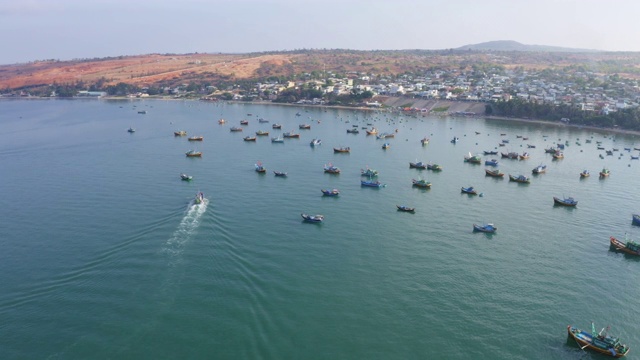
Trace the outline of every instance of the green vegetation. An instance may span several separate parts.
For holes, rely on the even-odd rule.
[[[448,111],[449,107],[450,106],[446,106],[442,107],[437,107],[432,109],[431,112],[444,112]]]

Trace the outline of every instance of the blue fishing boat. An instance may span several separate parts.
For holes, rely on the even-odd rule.
[[[369,187],[373,187],[378,188],[385,186],[384,185],[378,181],[370,180],[362,180],[361,182],[361,186]]]
[[[580,173],[580,177],[583,178],[589,177],[590,175],[589,171],[585,169],[586,170],[584,170]]]
[[[575,207],[577,205],[578,201],[577,201],[573,198],[572,197],[564,198],[553,197],[554,203],[555,204],[565,206]]]
[[[360,131],[356,128],[352,128],[354,129],[347,129],[347,133],[354,134],[358,134],[359,132]]]
[[[411,213],[415,212],[415,208],[410,207],[402,205],[396,205],[398,211],[407,212],[411,212]]]
[[[568,335],[575,340],[581,349],[588,349],[599,353],[617,358],[623,357],[629,352],[630,348],[626,344],[622,344],[618,338],[611,337],[607,333],[610,327],[604,328],[599,332],[596,332],[594,323],[592,321],[591,326],[591,333],[581,330],[570,325],[567,326]]]
[[[310,215],[303,213],[301,213],[302,218],[307,222],[319,223],[323,221],[324,220],[324,216],[322,215]]]
[[[390,145],[389,143],[385,143],[382,145],[382,149],[386,150],[387,149],[391,146]]]
[[[470,187],[464,188],[466,187],[461,187],[461,193],[465,193],[471,195],[476,195],[478,194],[474,187]]]
[[[632,224],[640,226],[640,214],[632,214]]]
[[[530,183],[530,179],[527,177],[523,175],[514,176],[510,174],[509,173],[509,177],[510,181],[521,183]]]
[[[261,162],[257,162],[255,165],[255,171],[259,173],[264,173],[266,172],[266,168],[263,166]]]
[[[137,130],[134,128],[130,127],[127,131],[130,133],[133,133]]]
[[[473,231],[480,232],[490,233],[494,233],[497,229],[497,227],[493,225],[495,224],[487,223],[489,224],[483,224],[479,225],[477,224],[473,224]]]
[[[321,193],[322,192],[324,196],[338,196],[340,194],[339,190],[336,189],[328,190],[321,189]]]
[[[421,161],[419,162],[410,162],[410,168],[422,169],[426,169],[427,167],[428,166]]]
[[[498,166],[499,164],[498,160],[496,159],[492,159],[490,160],[486,160],[485,163],[486,166]]]

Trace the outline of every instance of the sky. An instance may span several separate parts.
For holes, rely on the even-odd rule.
[[[640,12],[640,0],[630,0],[332,0],[0,0],[0,65],[48,59],[62,60],[156,53],[238,53],[303,49],[354,49],[359,50],[446,49],[495,40],[514,40],[524,44],[546,45],[612,51],[640,51],[640,27],[637,19]]]

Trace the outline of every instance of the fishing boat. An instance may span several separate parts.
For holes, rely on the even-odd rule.
[[[265,119],[261,118],[259,118],[259,123],[268,123],[269,121]]]
[[[283,132],[283,137],[286,138],[299,138],[300,136],[301,135],[293,132],[285,132],[284,134]]]
[[[480,164],[482,161],[482,160],[481,156],[477,155],[472,155],[469,151],[469,153],[468,155],[464,157],[464,161],[470,163],[476,164]]]
[[[541,164],[533,169],[532,172],[534,174],[541,174],[546,172],[546,167],[548,166]]]
[[[607,177],[610,175],[610,171],[608,169],[604,168],[599,172],[599,176],[602,178]]]
[[[578,201],[577,201],[573,198],[572,197],[564,198],[553,197],[554,203],[555,204],[565,206],[574,207],[577,205]]]
[[[387,133],[383,133],[376,135],[376,139],[382,139],[386,138]]]
[[[484,155],[497,155],[498,153],[498,151],[484,151]]]
[[[413,168],[420,169],[420,170],[428,168],[426,167],[428,166],[421,161],[419,162],[410,162],[409,164],[410,166],[408,167]]]
[[[240,123],[240,125],[247,125],[249,124],[248,120],[241,120]]]
[[[272,137],[271,140],[272,143],[284,143],[284,138],[282,137]]]
[[[174,136],[186,136],[187,134],[187,132],[183,130],[179,130],[181,131],[176,131],[174,132]]]
[[[261,162],[257,162],[255,165],[255,171],[259,173],[264,173],[266,172],[266,168],[263,166]]]
[[[407,212],[411,212],[411,213],[415,212],[415,208],[402,205],[396,205],[398,211]]]
[[[287,177],[287,173],[285,172],[274,171],[274,175],[277,177]]]
[[[563,152],[557,151],[559,152],[554,153],[552,156],[554,160],[556,160],[563,159],[564,157],[564,156]]]
[[[527,147],[530,148],[536,148],[536,146],[531,144],[527,144]]]
[[[128,128],[127,132],[132,133],[133,133],[137,130],[136,129],[131,127],[129,128]]]
[[[522,135],[516,135],[516,138],[522,138]]]
[[[378,132],[376,128],[374,127],[370,130],[366,130],[367,135],[376,135]]]
[[[193,150],[189,150],[191,151],[186,152],[186,156],[189,157],[200,157],[202,156],[202,152],[197,151]]]
[[[589,177],[590,175],[589,171],[585,169],[586,170],[584,170],[580,173],[580,177],[583,178]]]
[[[198,192],[195,197],[194,199],[194,203],[197,204],[202,204],[200,203],[204,202],[204,194],[202,192]]]
[[[310,146],[314,147],[317,146],[321,145],[321,140],[319,139],[314,139],[310,142]]]
[[[560,149],[564,150],[565,148],[565,144],[559,144],[561,143],[557,144],[557,148]]]
[[[451,143],[455,143],[454,144],[458,142],[459,140],[459,138],[457,137],[453,137],[453,140],[452,138]]]
[[[517,152],[511,152],[507,153],[501,153],[501,157],[504,158],[514,159],[518,159],[519,155]]]
[[[521,183],[530,183],[530,179],[527,177],[523,175],[514,176],[510,174],[509,173],[509,177],[510,181]]]
[[[331,164],[326,164],[324,167],[324,172],[327,173],[334,174],[338,174],[340,173],[340,169],[336,167]]]
[[[632,214],[632,224],[635,225],[640,225],[640,214]]]
[[[145,114],[148,112],[146,110],[142,110],[137,112],[139,114]]]
[[[443,169],[443,167],[442,166],[437,164],[430,163],[426,165],[426,167],[428,170],[437,171],[442,171]]]
[[[379,188],[384,186],[383,184],[378,181],[370,180],[361,180],[361,186],[370,187],[374,187]]]
[[[509,143],[509,140],[507,139],[503,139],[505,140],[500,141],[505,144]]]
[[[476,195],[478,194],[476,190],[472,187],[464,188],[466,187],[461,187],[461,193],[463,193],[471,195]]]
[[[419,179],[419,180],[412,179],[413,186],[423,188],[430,188],[432,184],[431,183],[423,179]]]
[[[347,133],[356,134],[360,133],[358,132],[360,131],[356,128],[352,128],[354,129],[347,129]]]
[[[218,122],[218,124],[222,124],[221,125],[226,123],[226,120],[224,119],[219,119]]]
[[[312,127],[311,126],[310,124],[300,124],[299,127],[299,129],[303,129],[308,130]]]
[[[256,141],[256,137],[255,136],[251,137],[252,136],[247,136],[242,139],[245,141],[251,141],[255,142]]]
[[[640,158],[640,156],[634,156],[632,155],[630,156],[631,160],[639,160]]]
[[[557,151],[556,148],[550,147],[551,148],[546,148],[545,150],[545,154],[546,153],[554,154]]]
[[[203,141],[203,136],[192,136],[194,137],[190,137],[189,136],[188,141]]]
[[[376,170],[371,169],[367,168],[366,170],[362,169],[361,170],[361,176],[365,176],[372,177],[378,176],[378,171]]]
[[[243,130],[243,128],[239,127],[234,127],[236,126],[230,128],[230,132],[242,132]]]
[[[272,129],[281,129],[282,127],[282,125],[280,124],[276,124],[278,123],[272,125]]]
[[[503,143],[502,143],[497,144],[501,147],[503,147],[507,145]]]
[[[518,156],[519,160],[524,160],[529,159],[530,155],[528,152],[522,152],[524,153]]]
[[[426,138],[426,137],[420,140],[420,141],[422,145],[423,146],[424,146],[428,145],[429,141],[429,138]]]
[[[385,143],[382,145],[382,149],[385,150],[389,148],[390,148],[390,144],[389,143]]]
[[[473,231],[477,232],[494,233],[496,232],[497,228],[494,224],[490,223],[485,224],[477,225],[479,224],[473,224]]]
[[[490,160],[486,160],[485,163],[486,166],[498,166],[499,164],[498,160],[496,159],[492,159]]]
[[[191,181],[193,178],[194,177],[183,173],[181,175],[180,173],[181,180],[186,181]]]
[[[504,177],[504,173],[497,169],[493,170],[489,169],[485,169],[486,175],[494,177]]]
[[[625,235],[625,243],[619,240],[612,236],[610,238],[610,243],[612,247],[619,251],[625,252],[626,253],[632,255],[640,256],[640,244],[630,240]]]
[[[605,329],[603,328],[600,332],[596,332],[594,323],[592,321],[591,326],[591,333],[581,330],[570,325],[567,326],[568,335],[574,339],[582,350],[586,348],[604,355],[613,356],[611,357],[619,358],[627,355],[630,349],[626,344],[622,344],[618,338],[611,337],[607,333],[609,326]]]
[[[301,213],[302,218],[307,222],[319,223],[323,221],[324,220],[324,216],[322,215],[310,215],[303,213]]]
[[[321,189],[321,193],[322,192],[324,196],[338,196],[340,192],[339,191],[338,189],[327,190]]]
[[[255,133],[257,137],[258,136],[268,136],[269,134],[269,132],[267,131],[259,130]]]
[[[333,147],[334,153],[350,153],[350,147],[343,147],[337,148]]]

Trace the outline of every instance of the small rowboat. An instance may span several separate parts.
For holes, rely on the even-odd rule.
[[[585,169],[586,170],[584,170],[580,173],[580,177],[583,178],[589,177],[590,175],[589,171]]]
[[[608,177],[610,175],[610,171],[608,169],[604,168],[600,172],[599,174],[601,178]]]
[[[188,141],[203,141],[203,136],[192,136],[194,137],[190,137],[189,136]]]
[[[197,151],[193,150],[191,150],[186,153],[187,158],[188,157],[200,157],[202,156],[202,152]]]
[[[350,153],[350,147],[342,147],[338,148],[333,148],[335,154],[336,153]]]
[[[222,124],[221,125],[226,123],[226,120],[224,119],[220,119],[218,122],[218,124]]]
[[[134,128],[130,127],[127,131],[130,133],[133,133],[137,130]]]
[[[319,223],[323,221],[324,220],[324,216],[322,215],[310,215],[302,213],[301,214],[302,218],[307,222]]]
[[[339,190],[336,189],[328,190],[321,189],[321,193],[322,192],[324,196],[338,196],[340,194]]]
[[[264,173],[266,172],[266,168],[263,166],[261,162],[259,162],[255,164],[255,171],[259,173]]]
[[[476,224],[473,224],[473,231],[489,233],[495,233],[495,232],[497,229],[497,227],[490,223],[488,224],[484,224],[480,225]]]
[[[407,212],[411,212],[411,213],[415,212],[415,208],[411,207],[409,207],[402,205],[396,205],[398,211]]]
[[[554,204],[556,204],[564,206],[574,207],[577,205],[578,201],[577,201],[571,197],[565,198],[563,198],[553,197],[554,201]]]
[[[245,141],[251,141],[255,142],[256,141],[256,137],[255,136],[251,137],[252,136],[247,136],[242,139]]]
[[[285,172],[274,171],[275,176],[278,177],[287,177],[287,173]]]
[[[619,240],[612,236],[611,235],[610,240],[611,246],[617,250],[633,255],[640,256],[640,244],[637,243],[626,238],[626,243]]]
[[[609,336],[606,332],[604,328],[598,333],[595,329],[593,322],[591,324],[592,329],[591,333],[581,330],[570,325],[567,328],[569,336],[573,338],[582,349],[586,348],[604,355],[611,356],[615,358],[619,358],[624,356],[629,352],[630,348],[625,344],[620,343],[619,339]]]

